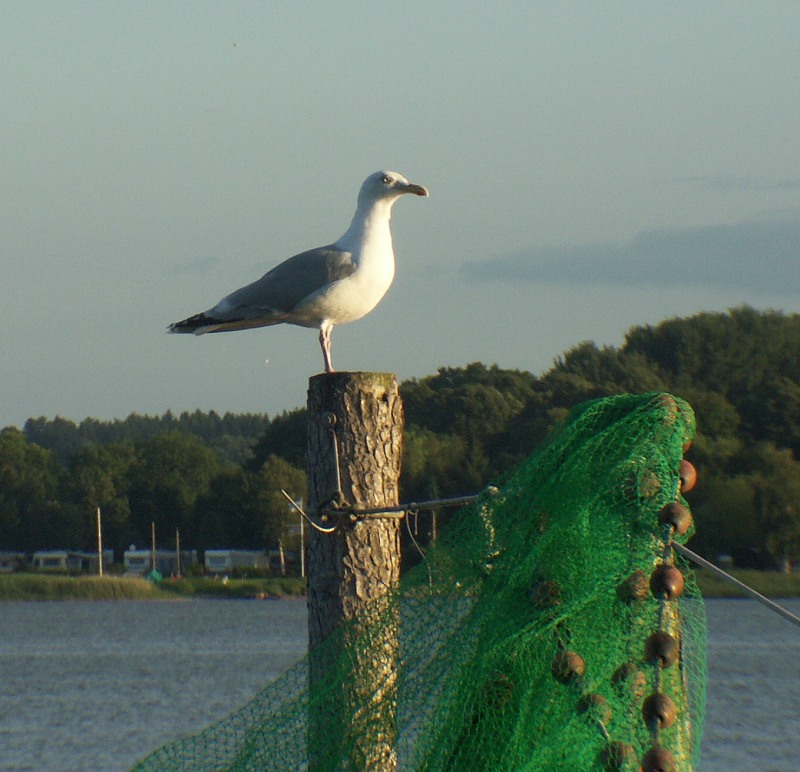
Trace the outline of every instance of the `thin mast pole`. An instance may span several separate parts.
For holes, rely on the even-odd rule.
[[[304,520],[302,514],[299,515],[300,535],[300,554],[301,576],[304,579],[306,574],[305,565],[305,545],[304,524]]]
[[[103,560],[102,541],[101,518],[101,512],[100,507],[96,507],[96,514],[97,536],[98,567],[98,575],[102,577],[103,575]]]

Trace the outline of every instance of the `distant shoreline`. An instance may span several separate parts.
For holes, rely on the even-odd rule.
[[[188,577],[175,580],[168,579],[155,583],[142,578],[126,578],[115,576],[73,576],[29,573],[0,574],[0,600],[22,601],[127,600],[186,600],[194,597],[240,599],[273,599],[305,596],[305,580],[298,577],[277,577],[261,579],[231,579],[226,581],[204,577]]]
[[[259,579],[231,579],[226,581],[205,577],[189,577],[176,580],[167,579],[159,583],[137,578],[53,575],[28,573],[0,574],[0,601],[117,600],[185,600],[195,598],[252,599],[305,598],[305,580],[298,577],[275,577]],[[800,598],[800,575],[770,571],[734,570],[730,572],[741,581],[770,598]],[[745,596],[735,588],[703,570],[698,570],[695,575],[704,598],[733,598]]]

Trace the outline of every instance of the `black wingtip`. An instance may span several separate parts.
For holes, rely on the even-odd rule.
[[[208,325],[210,320],[202,312],[186,319],[170,324],[167,329],[167,333],[193,333],[199,328]]]

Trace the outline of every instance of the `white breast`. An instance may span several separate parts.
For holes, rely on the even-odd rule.
[[[381,300],[393,281],[395,268],[390,235],[388,239],[370,239],[357,251],[352,252],[356,268],[353,273],[310,296],[294,309],[293,316],[308,318],[308,326],[320,326],[324,324],[339,325],[359,319],[371,311]],[[348,245],[337,243],[336,247],[349,250]]]
[[[324,288],[310,296],[293,310],[294,318],[302,317],[308,326],[337,325],[357,320],[372,310],[384,296],[393,281],[395,266],[391,234],[389,224],[391,207],[374,205],[366,212],[358,212],[347,232],[335,243],[335,247],[351,254],[356,267],[352,274]]]

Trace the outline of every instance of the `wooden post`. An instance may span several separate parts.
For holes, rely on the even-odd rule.
[[[400,520],[396,517],[361,517],[345,515],[331,515],[323,525],[336,528],[331,534],[310,528],[308,543],[308,582],[310,677],[309,767],[313,769],[343,766],[356,769],[389,770],[396,769],[395,735],[398,621],[389,594],[400,577]],[[398,484],[402,454],[403,410],[395,377],[391,374],[337,373],[320,374],[310,379],[308,397],[308,509],[314,514],[338,497],[343,507],[366,508],[398,505]],[[322,645],[341,625],[345,626],[327,646]]]

